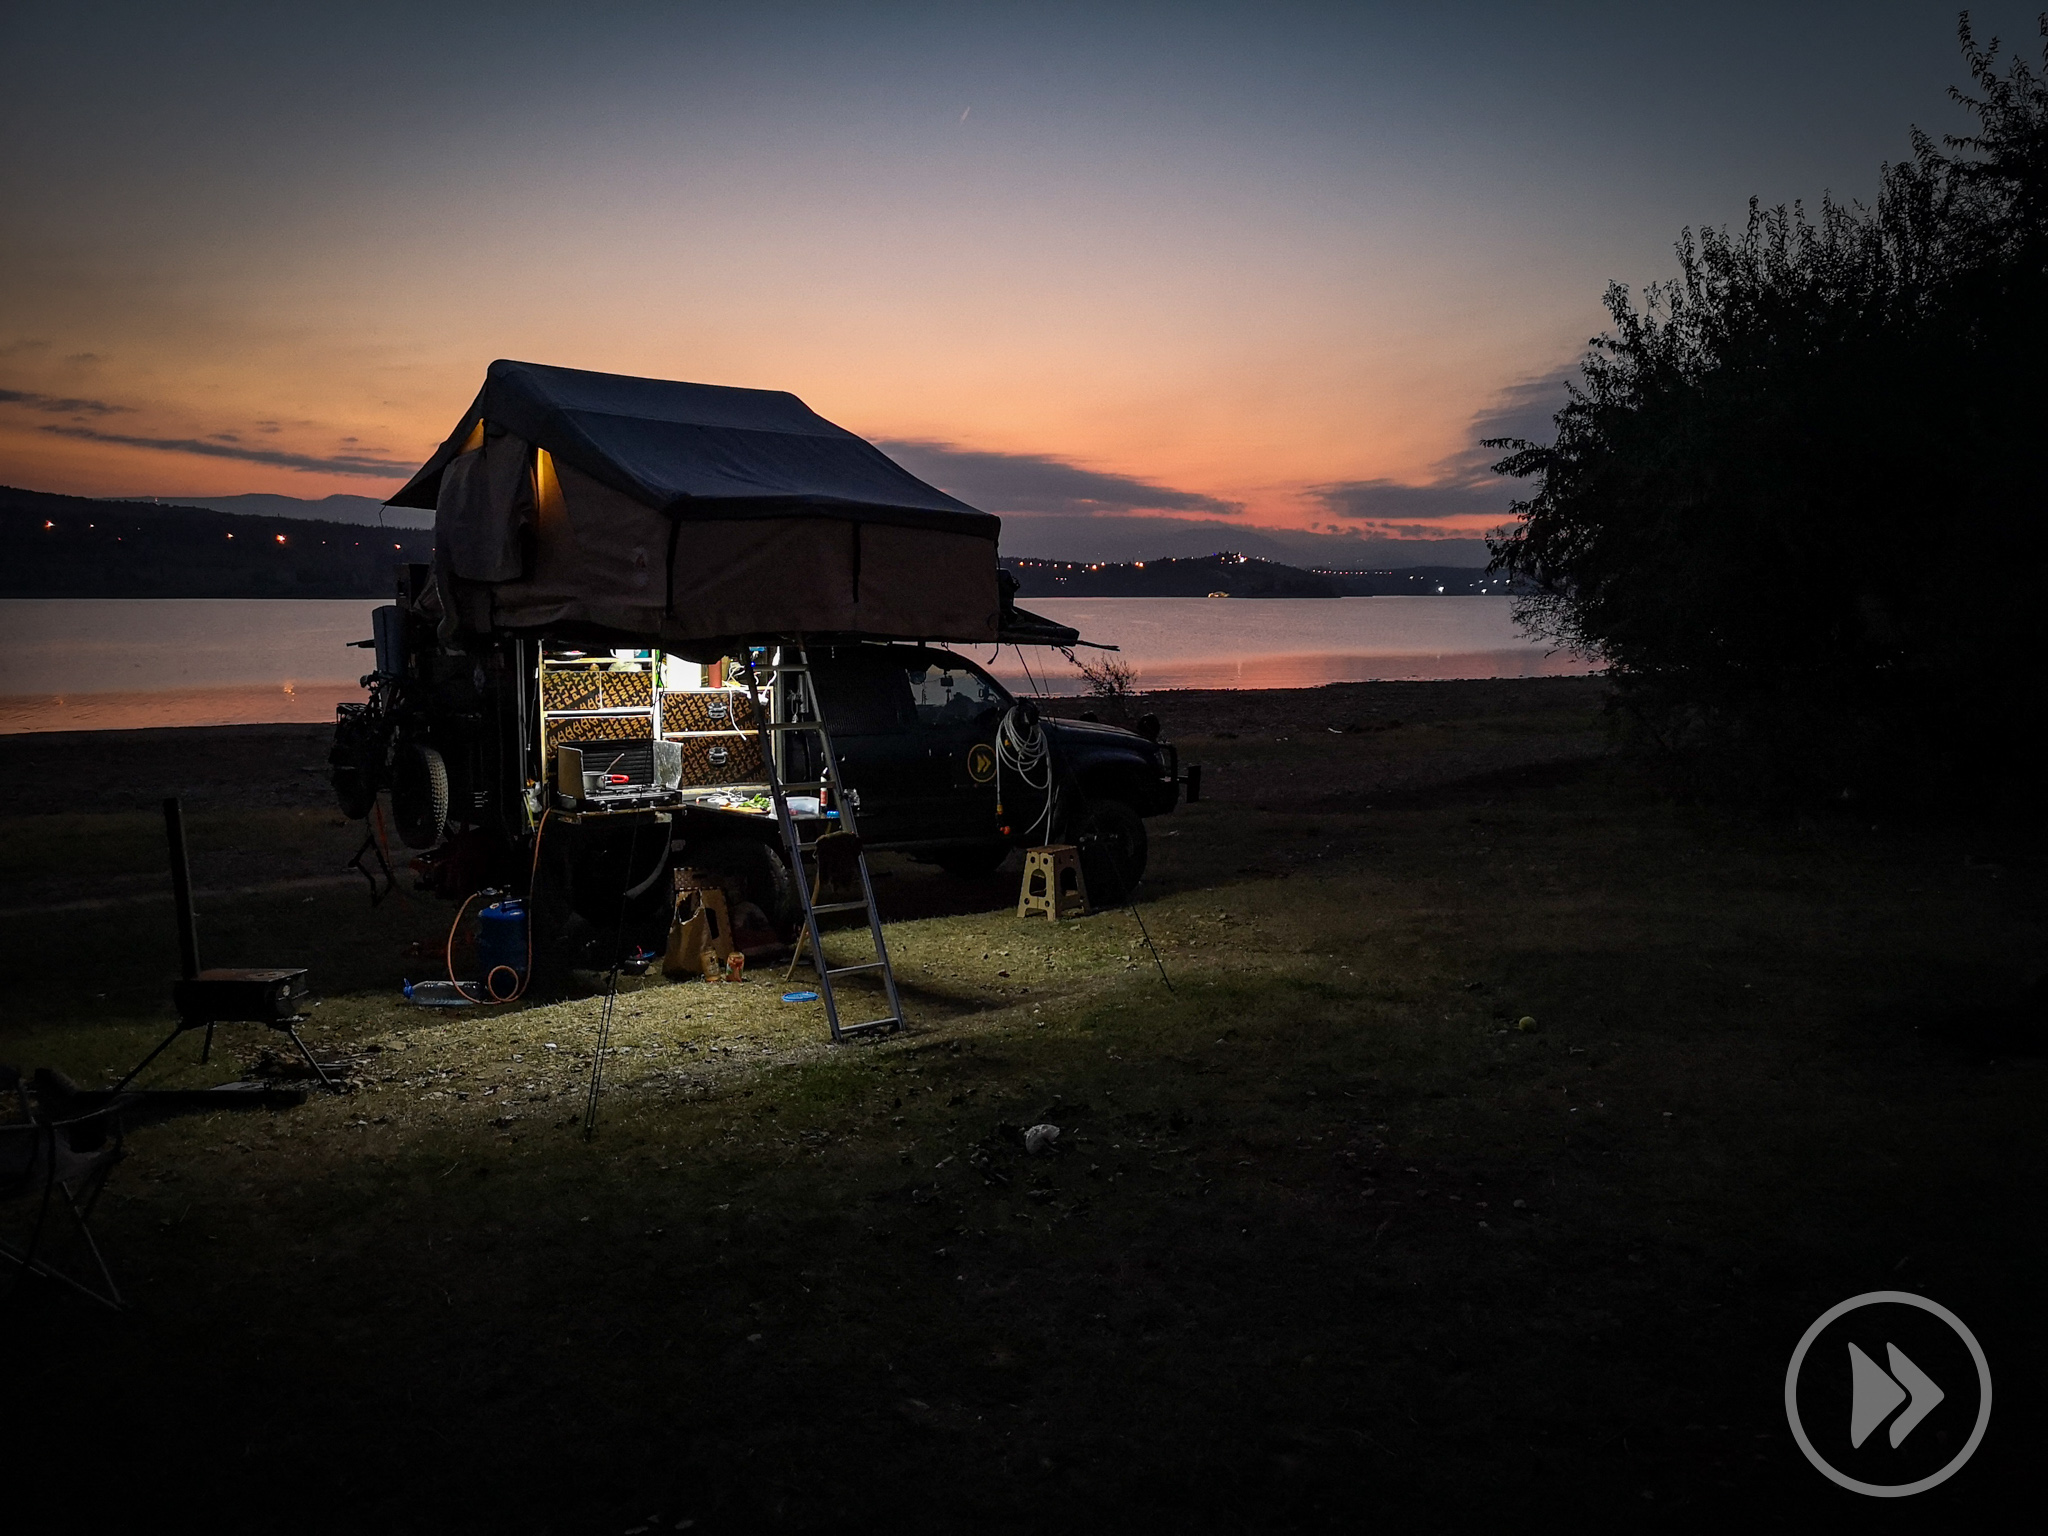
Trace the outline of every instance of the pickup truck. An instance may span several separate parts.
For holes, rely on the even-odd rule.
[[[758,793],[716,794],[716,768],[664,788],[652,743],[691,735],[666,712],[694,696],[671,693],[660,652],[585,650],[502,636],[447,646],[401,592],[398,605],[378,611],[368,701],[339,708],[329,773],[342,811],[381,828],[379,800],[388,795],[391,827],[411,850],[419,887],[456,902],[483,888],[527,892],[536,917],[536,963],[560,946],[658,945],[667,928],[669,869],[713,870],[786,937],[797,919],[796,889],[773,818],[760,814]],[[1146,817],[1169,812],[1194,781],[1148,719],[1140,730],[1040,717],[967,657],[927,645],[864,643],[809,650],[812,678],[864,842],[967,874],[991,872],[1013,846],[1074,842],[1094,901],[1119,902],[1146,872]],[[703,755],[741,778],[759,778],[758,748],[749,740],[754,705],[729,683],[693,697],[719,723]],[[582,742],[607,769],[596,794],[571,796],[557,782],[551,741]],[[786,782],[821,778],[815,733],[783,733]],[[772,720],[794,705],[786,690],[773,698]],[[369,857],[381,834],[371,830],[357,859]]]
[[[959,875],[992,871],[1012,847],[1065,841],[1078,845],[1090,893],[1097,902],[1120,901],[1145,873],[1149,849],[1144,818],[1171,812],[1184,781],[1174,746],[1158,741],[1156,721],[1136,732],[1101,723],[1039,718],[1034,705],[1020,702],[979,666],[954,652],[928,647],[862,645],[811,653],[813,676],[845,784],[855,794],[862,839],[871,847],[901,849]],[[1001,741],[1006,721],[1019,733],[1042,731],[1048,759],[1034,769],[1019,773]]]

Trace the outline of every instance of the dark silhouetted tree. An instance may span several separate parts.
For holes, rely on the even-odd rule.
[[[1650,287],[1639,307],[1618,284],[1606,296],[1614,330],[1594,341],[1548,445],[1504,439],[1498,471],[1537,482],[1492,546],[1493,566],[1534,584],[1518,615],[1537,634],[1606,660],[1627,712],[1664,744],[1717,748],[1807,786],[1911,789],[1941,778],[2010,774],[2035,729],[2048,585],[2040,518],[2048,508],[2048,78],[1976,41],[1965,13],[1959,35],[1975,91],[1951,90],[1977,131],[1936,144],[1916,129],[1910,162],[1885,167],[1874,207],[1823,201],[1818,213],[1751,206],[1743,229],[1683,233],[1676,280]]]

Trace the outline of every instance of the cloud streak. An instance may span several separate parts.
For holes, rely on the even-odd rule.
[[[1153,484],[1136,478],[1091,470],[1053,456],[965,450],[940,441],[881,439],[876,444],[907,469],[953,495],[992,512],[1093,514],[1144,511],[1193,512],[1227,517],[1243,511],[1242,503]]]
[[[1399,537],[1415,537],[1428,521],[1479,516],[1503,520],[1517,488],[1494,473],[1491,466],[1503,456],[1502,451],[1481,446],[1487,439],[1549,440],[1554,412],[1565,403],[1564,384],[1579,374],[1576,363],[1504,389],[1492,404],[1472,417],[1470,445],[1440,463],[1435,478],[1419,485],[1385,478],[1339,482],[1312,487],[1309,493],[1333,515]]]
[[[54,435],[98,443],[229,459],[307,472],[330,473],[385,479],[410,475],[417,466],[358,455],[317,456],[254,448],[190,438],[159,438],[103,432],[90,427],[47,425],[40,430]]]
[[[94,399],[70,397],[58,397],[32,392],[0,389],[0,404],[13,404],[40,412],[71,415],[89,414],[104,415],[130,412],[132,408],[115,405]]]
[[[1381,478],[1315,486],[1311,493],[1330,513],[1348,521],[1416,521],[1476,515],[1504,516],[1509,495],[1506,487],[1497,479],[1476,480],[1461,477],[1417,485]]]

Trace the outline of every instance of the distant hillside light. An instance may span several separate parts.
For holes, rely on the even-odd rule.
[[[287,542],[285,534],[278,534],[274,536],[277,543],[282,545]]]

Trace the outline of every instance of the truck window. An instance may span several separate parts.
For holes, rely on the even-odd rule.
[[[918,721],[926,726],[971,724],[990,708],[1002,708],[1004,700],[986,679],[965,667],[934,663],[906,668],[907,681]]]
[[[856,663],[839,663],[820,668],[819,692],[826,719],[834,735],[869,735],[905,731],[915,718],[902,667]]]

